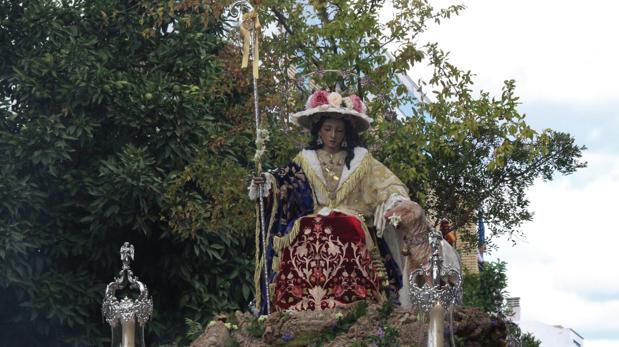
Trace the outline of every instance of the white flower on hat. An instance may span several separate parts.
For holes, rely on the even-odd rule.
[[[343,100],[344,104],[346,108],[351,109],[353,108],[353,105],[351,99],[349,97],[345,97]]]
[[[336,107],[340,107],[342,102],[342,97],[339,93],[335,92],[331,92],[328,96],[328,101],[331,106]]]

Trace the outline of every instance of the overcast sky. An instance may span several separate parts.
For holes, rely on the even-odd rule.
[[[619,196],[619,87],[619,42],[616,37],[619,32],[619,1],[607,0],[470,0],[462,2],[468,7],[460,15],[432,28],[421,38],[437,42],[443,49],[451,52],[451,62],[461,68],[475,73],[476,88],[498,95],[505,79],[515,79],[522,104],[519,109],[527,115],[528,122],[536,129],[550,128],[571,133],[579,144],[589,147],[583,154],[589,166],[570,176],[558,176],[551,182],[537,182],[528,193],[535,216],[533,221],[522,226],[527,237],[514,247],[505,240],[499,242],[500,249],[487,258],[505,260],[508,264],[508,290],[512,296],[521,297],[521,319],[569,327],[583,336],[587,347],[619,347],[619,262],[616,258],[619,236],[616,218],[619,214],[619,204],[615,201]],[[430,0],[433,5],[442,7],[459,2],[445,0]]]

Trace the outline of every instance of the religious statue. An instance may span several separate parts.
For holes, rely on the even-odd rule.
[[[261,190],[264,199],[265,249],[259,243],[255,277],[257,306],[265,314],[268,300],[271,311],[290,310],[319,310],[348,305],[359,300],[374,302],[393,300],[405,307],[411,307],[407,274],[418,268],[427,266],[432,250],[428,242],[429,227],[423,210],[418,204],[410,200],[407,187],[386,167],[372,156],[362,143],[359,134],[368,129],[372,121],[366,114],[366,107],[360,97],[353,95],[342,97],[339,93],[317,90],[308,98],[305,110],[291,115],[295,123],[311,132],[311,142],[287,166],[265,173],[253,179],[249,189],[250,198],[257,199]]]

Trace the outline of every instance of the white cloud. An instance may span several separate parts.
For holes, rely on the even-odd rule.
[[[619,22],[615,17],[619,10],[619,2],[612,0],[593,0],[585,2],[574,0],[547,0],[543,1],[529,0],[472,0],[464,2],[468,8],[458,16],[444,22],[424,36],[428,40],[437,42],[446,50],[451,51],[452,62],[462,68],[471,70],[477,74],[476,83],[479,88],[493,92],[499,91],[504,79],[517,79],[518,93],[526,100],[602,102],[606,100],[617,99],[619,92],[616,84],[619,79],[619,46],[615,44],[615,36],[619,29]],[[439,8],[462,1],[435,0],[431,3]]]
[[[619,194],[619,155],[584,153],[590,167],[572,176],[562,177],[553,182],[537,182],[530,192],[531,208],[536,214],[533,222],[524,225],[523,230],[528,237],[513,248],[504,239],[499,249],[491,258],[499,258],[508,262],[508,290],[512,296],[521,296],[522,319],[539,321],[551,324],[559,324],[570,327],[585,337],[612,338],[619,340],[619,273],[615,268],[619,235],[616,221],[617,209],[616,198]],[[605,173],[584,184],[573,184],[579,181],[578,175],[586,175],[587,169]]]
[[[586,346],[589,347],[617,347],[617,341],[615,340],[601,340],[598,339],[594,340],[586,340]]]

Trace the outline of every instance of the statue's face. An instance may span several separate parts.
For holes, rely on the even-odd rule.
[[[345,125],[343,119],[331,118],[325,120],[321,127],[319,131],[319,136],[322,140],[324,144],[323,150],[324,149],[329,152],[334,153],[341,151],[341,144],[345,137]]]

